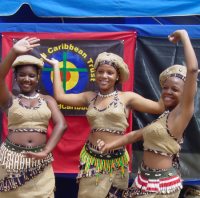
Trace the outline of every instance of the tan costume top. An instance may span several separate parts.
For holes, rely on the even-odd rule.
[[[180,142],[172,135],[168,129],[167,122],[169,112],[165,112],[154,122],[147,126],[142,130],[144,130],[143,137],[144,141],[143,146],[144,146],[144,150],[147,150],[152,151],[156,153],[163,154],[171,155],[172,156],[176,154],[180,151]]]
[[[8,110],[8,127],[9,131],[21,132],[20,131],[20,130],[25,131],[23,130],[27,129],[27,131],[32,131],[30,130],[41,132],[46,132],[49,122],[50,117],[51,119],[51,112],[47,105],[46,101],[39,96],[38,97],[38,105],[35,107],[29,107],[31,108],[24,106],[21,102],[21,97],[19,96],[15,98],[14,98],[11,106]]]
[[[105,131],[113,133],[123,134],[128,126],[125,109],[124,105],[120,102],[118,97],[118,93],[117,90],[113,100],[106,108],[102,109],[98,109],[95,105],[96,100],[98,96],[98,95],[92,100],[90,104],[86,113],[87,118],[93,132],[94,131]]]
[[[100,186],[101,186],[102,192],[101,196],[105,197],[109,190],[111,184],[123,186],[124,188],[128,186],[128,167],[129,157],[128,153],[124,147],[119,148],[115,150],[110,151],[103,155],[100,152],[98,146],[94,145],[88,140],[82,150],[80,154],[80,171],[77,177],[78,180],[82,178],[88,178],[89,183],[92,184],[92,181]],[[86,113],[87,118],[89,123],[92,130],[91,133],[99,132],[103,132],[121,135],[124,133],[128,125],[126,117],[125,107],[119,100],[117,90],[112,95],[113,99],[107,107],[100,109],[96,106],[96,102],[98,94],[91,100],[90,104]],[[85,188],[85,180],[80,180],[79,196],[88,197],[88,192]],[[121,179],[112,180],[112,178],[119,177],[118,174],[121,174]],[[104,178],[105,182],[107,180],[109,184],[101,181],[100,178]],[[96,177],[93,179],[91,178]],[[99,176],[102,175],[102,177]]]

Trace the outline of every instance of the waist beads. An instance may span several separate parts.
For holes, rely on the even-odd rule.
[[[98,176],[101,174],[112,174],[113,170],[121,169],[122,177],[124,174],[124,172],[128,165],[129,160],[129,156],[127,152],[124,148],[118,149],[105,154],[103,154],[98,150],[96,150],[96,146],[92,145],[92,143],[88,142],[87,142],[83,148],[80,155],[80,159],[81,163],[80,167],[80,171],[77,178],[78,179],[82,177],[89,177],[96,176],[97,178],[97,184],[98,182]]]
[[[93,133],[98,132],[106,132],[120,135],[124,135],[124,131],[115,130],[111,129],[99,128],[94,128],[94,130],[93,128],[91,132]]]
[[[47,165],[54,160],[53,159],[51,152],[46,158],[42,159],[37,159],[33,160],[32,158],[28,158],[23,155],[22,152],[39,152],[43,150],[44,146],[44,145],[39,146],[35,147],[27,147],[20,145],[18,145],[12,142],[8,139],[5,139],[7,140],[3,143],[2,144],[0,148],[0,165],[4,166],[8,173],[9,172],[18,172],[23,171],[26,169],[28,169],[45,165]]]
[[[0,165],[1,169],[5,171],[5,177],[0,180],[0,192],[3,192],[10,191],[19,187],[20,186],[24,185],[25,183],[33,178],[39,174],[53,161],[53,157],[51,153],[46,157],[43,159],[34,159],[25,157],[22,152],[39,152],[43,150],[44,146],[44,145],[39,146],[35,147],[27,147],[20,145],[18,145],[12,142],[8,139],[6,139],[6,141],[1,145],[0,150]]]
[[[33,132],[45,134],[47,133],[47,130],[46,129],[34,128],[19,128],[15,129],[8,129],[9,133],[18,132]]]

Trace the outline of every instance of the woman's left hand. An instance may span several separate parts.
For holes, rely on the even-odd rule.
[[[45,159],[43,158],[47,157],[48,153],[44,152],[46,151],[42,151],[40,152],[36,152],[38,153],[32,152],[24,152],[23,155],[28,158],[37,159],[35,160],[40,159]]]
[[[41,56],[44,60],[46,62],[52,66],[59,66],[59,61],[53,58],[49,59],[43,55],[41,53]]]
[[[172,33],[172,34],[168,36],[169,41],[175,44],[183,38],[188,35],[186,30],[176,30],[176,31]]]

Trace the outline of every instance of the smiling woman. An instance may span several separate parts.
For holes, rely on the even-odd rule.
[[[174,65],[164,70],[160,75],[160,84],[162,88],[162,96],[165,106],[165,108],[171,110],[176,106],[180,99],[180,95],[182,95],[185,80],[187,71],[186,67],[181,65]],[[171,80],[166,80],[170,77]]]
[[[37,88],[40,76],[40,73],[43,66],[43,61],[31,55],[24,55],[39,45],[39,39],[26,37],[14,44],[14,45],[3,62],[0,68],[0,87],[1,91],[0,102],[1,109],[7,114],[8,120],[8,135],[6,139],[2,144],[0,148],[0,198],[17,197],[23,198],[28,197],[46,197],[53,198],[54,196],[55,179],[51,163],[53,159],[51,152],[61,138],[63,133],[66,128],[66,124],[63,116],[59,109],[58,109],[56,101],[50,96],[41,94],[37,92]],[[9,91],[5,83],[6,76],[10,68],[10,64],[13,67],[16,81],[21,92],[15,96]],[[47,142],[47,130],[50,118],[52,119],[54,124],[52,134]]]
[[[125,190],[114,187],[112,187],[108,196],[108,197],[129,198],[178,198],[182,184],[179,168],[180,168],[178,158],[183,136],[184,131],[193,115],[194,109],[194,98],[196,93],[197,85],[198,66],[197,59],[188,34],[185,30],[178,30],[169,35],[169,40],[174,43],[181,41],[183,44],[186,63],[187,68],[181,65],[174,65],[163,71],[160,75],[160,82],[162,89],[162,94],[161,94],[166,111],[156,120],[147,126],[136,131],[133,131],[109,143],[104,140],[98,139],[98,147],[102,153],[107,153],[112,150],[126,145],[127,144],[134,143],[139,140],[143,140],[143,145],[144,151],[142,161],[132,187]]]
[[[54,59],[48,59],[43,57],[54,69],[54,77],[53,81],[54,91],[54,95],[57,101],[62,104],[77,107],[87,106],[87,111],[86,116],[90,125],[91,131],[85,144],[80,154],[80,171],[77,178],[79,185],[78,197],[81,198],[87,197],[88,198],[93,198],[95,193],[95,198],[105,198],[112,184],[121,188],[126,188],[128,185],[128,165],[129,157],[125,148],[121,147],[114,150],[105,155],[102,155],[97,146],[97,140],[101,138],[108,143],[113,141],[120,137],[125,133],[128,126],[128,122],[127,119],[130,111],[133,109],[143,112],[156,113],[161,113],[164,109],[162,101],[156,102],[146,99],[139,95],[133,92],[126,92],[117,90],[117,85],[127,80],[129,76],[129,71],[128,66],[121,57],[113,53],[103,52],[98,55],[94,64],[95,72],[95,78],[98,88],[98,92],[90,91],[74,94],[65,94],[62,85],[60,73],[59,62]]]

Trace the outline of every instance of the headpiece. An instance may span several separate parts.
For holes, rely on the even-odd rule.
[[[187,68],[185,66],[181,65],[174,65],[172,66],[171,66],[166,69],[160,74],[159,79],[161,87],[163,87],[164,82],[168,79],[167,78],[171,77],[175,76],[173,77],[177,77],[183,80],[184,81],[185,81],[187,70]]]
[[[34,56],[30,55],[21,55],[17,57],[13,63],[12,66],[14,69],[16,66],[25,65],[35,65],[40,69],[42,69],[44,64],[44,62],[40,59]]]
[[[123,82],[127,80],[128,80],[129,76],[129,71],[128,66],[121,57],[113,53],[112,53],[102,52],[104,53],[100,53],[97,57],[94,66],[96,70],[99,65],[107,64],[113,66],[119,73],[119,82]]]

